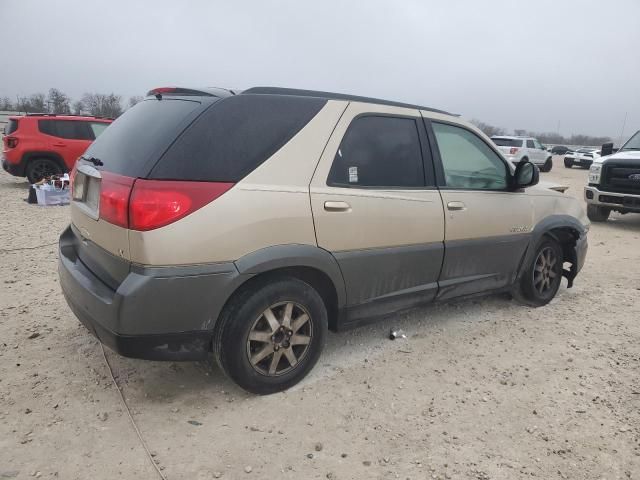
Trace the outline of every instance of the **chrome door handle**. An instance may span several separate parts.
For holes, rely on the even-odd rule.
[[[350,206],[347,202],[339,201],[324,201],[324,209],[329,212],[337,212],[348,211],[352,208]]]
[[[452,201],[447,203],[447,206],[448,210],[453,211],[458,210],[458,211],[467,209],[464,203],[459,201]]]

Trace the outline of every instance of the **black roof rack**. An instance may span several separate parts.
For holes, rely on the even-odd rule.
[[[72,117],[93,118],[100,119],[115,120],[111,117],[100,116],[88,115],[66,114],[60,113],[62,114],[48,113],[26,113],[26,116],[35,116],[54,117],[61,116],[68,117]]]
[[[445,111],[422,106],[361,96],[320,91],[274,87],[253,87],[241,92],[241,94],[261,94],[284,95],[311,97],[315,97],[327,99],[352,101],[369,103],[392,106],[422,110],[454,116],[459,116]]]

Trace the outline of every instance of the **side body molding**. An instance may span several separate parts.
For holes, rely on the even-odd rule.
[[[339,266],[335,258],[325,250],[312,245],[293,244],[289,245],[280,245],[264,248],[243,256],[235,262],[236,267],[241,275],[253,275],[277,269],[291,267],[309,267],[323,272],[332,282],[336,291],[338,302],[338,308],[341,309],[346,303],[346,293],[344,280]]]

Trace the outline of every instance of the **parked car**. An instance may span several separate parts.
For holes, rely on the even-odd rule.
[[[77,159],[87,148],[105,129],[114,120],[101,117],[44,114],[28,114],[24,116],[10,116],[4,133],[2,165],[5,171],[15,176],[26,177],[31,184],[35,183],[44,177],[71,171]]]
[[[606,155],[594,160],[589,172],[588,185],[585,189],[585,197],[587,204],[587,213],[590,220],[596,222],[603,222],[607,220],[612,210],[623,214],[630,213],[640,213],[640,131],[637,131],[616,153],[608,154],[613,151],[613,144],[609,143],[602,146],[601,152]]]
[[[575,164],[584,168],[589,168],[594,161],[596,159],[600,158],[600,150],[591,148],[581,148],[571,152],[567,153],[564,158],[564,164],[566,168],[572,168]]]
[[[531,137],[507,136],[492,136],[491,138],[505,157],[516,165],[523,161],[529,161],[539,167],[540,171],[545,172],[549,172],[553,166],[551,153],[536,139]]]
[[[564,146],[558,146],[553,146],[550,150],[552,154],[557,155],[564,155],[571,151],[568,147]]]
[[[286,389],[301,380],[318,360],[328,329],[341,330],[421,303],[505,290],[527,305],[543,306],[556,295],[563,274],[571,285],[586,258],[588,222],[580,201],[538,184],[538,169],[525,160],[514,169],[485,134],[459,117],[425,107],[333,93],[262,87],[235,94],[226,90],[158,89],[118,118],[80,159],[73,174],[71,224],[59,238],[59,279],[68,304],[83,324],[105,344],[125,356],[161,360],[202,360],[212,353],[225,373],[247,391],[263,394]]]

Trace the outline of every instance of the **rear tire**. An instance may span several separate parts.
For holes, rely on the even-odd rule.
[[[546,172],[544,173],[551,171],[553,165],[551,157],[550,159],[549,157],[540,169],[541,172]]]
[[[328,326],[327,310],[321,297],[315,289],[303,281],[293,277],[270,277],[250,284],[231,299],[221,315],[214,335],[213,350],[218,364],[228,377],[244,389],[254,394],[268,394],[286,390],[304,378],[317,362],[325,343]]]
[[[563,270],[563,253],[561,245],[555,240],[548,236],[544,236],[536,247],[532,262],[526,268],[517,284],[512,291],[512,296],[519,302],[529,306],[537,307],[545,305],[554,298],[560,286]]]
[[[611,210],[610,208],[600,206],[591,204],[587,204],[587,215],[589,219],[593,222],[605,222],[609,217]]]
[[[30,184],[36,183],[46,177],[53,175],[59,175],[63,173],[62,169],[57,162],[48,158],[36,158],[29,161],[26,170],[26,176]]]
[[[572,168],[573,164],[573,160],[564,158],[564,164],[565,168]]]

